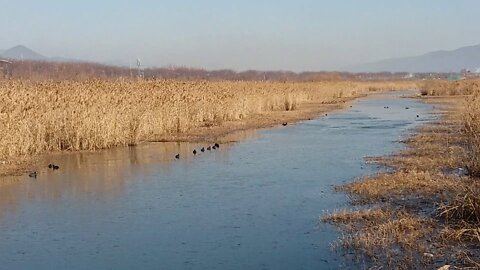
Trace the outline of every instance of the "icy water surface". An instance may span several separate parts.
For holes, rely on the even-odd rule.
[[[328,114],[328,116],[283,127],[241,133],[239,142],[222,145],[219,150],[192,156],[191,151],[200,145],[184,143],[158,143],[91,153],[77,153],[53,157],[52,161],[61,166],[59,171],[42,171],[36,180],[24,176],[20,181],[5,179],[0,187],[0,269],[271,269],[337,269],[345,266],[345,261],[329,247],[339,235],[333,226],[319,223],[319,216],[323,213],[348,206],[346,195],[333,192],[333,186],[351,181],[355,178],[379,170],[374,166],[365,164],[364,157],[388,154],[400,149],[402,145],[396,142],[417,125],[432,118],[431,106],[389,94],[358,100],[348,110]],[[181,152],[181,160],[175,160],[174,155]]]

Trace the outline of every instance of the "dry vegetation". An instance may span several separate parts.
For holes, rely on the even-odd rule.
[[[479,89],[480,85],[480,81],[476,80],[472,80],[454,81],[451,82],[442,80],[428,80],[430,81],[425,81],[420,84],[419,87],[421,90],[421,94],[425,96],[446,96],[467,95],[471,95]]]
[[[385,89],[412,88],[412,83],[317,82],[313,83],[249,82],[165,81],[100,80],[47,82],[36,82],[21,80],[5,80],[0,82],[0,130],[0,161],[8,165],[17,160],[30,159],[40,154],[56,151],[94,150],[121,145],[131,145],[146,141],[173,140],[201,128],[206,128],[224,126],[230,122],[273,111],[294,111],[306,103],[335,103],[364,94],[373,89]]]
[[[386,81],[403,80],[408,73],[391,73],[387,72],[375,73],[358,73],[356,74],[344,72],[305,72],[297,73],[289,71],[263,71],[249,70],[239,72],[227,69],[221,70],[208,70],[197,68],[181,67],[169,66],[171,67],[153,68],[149,68],[141,70],[145,79],[150,80],[161,79],[222,81],[226,80],[235,81],[260,81],[264,80],[285,82],[283,81],[310,82],[329,81],[376,80],[384,80]],[[11,78],[16,79],[38,81],[53,80],[57,81],[70,80],[74,80],[78,81],[95,79],[110,80],[115,80],[121,78],[136,78],[138,74],[137,68],[130,68],[83,62],[73,62],[69,63],[61,62],[29,61],[25,61],[11,60],[13,61]],[[439,73],[435,76],[441,76]]]
[[[393,168],[392,172],[364,178],[337,188],[350,195],[354,204],[365,206],[360,210],[343,210],[321,218],[325,222],[337,223],[345,232],[345,236],[338,240],[336,247],[346,251],[354,249],[357,258],[373,268],[418,269],[434,269],[447,265],[451,265],[460,269],[480,269],[480,138],[480,81],[463,81],[459,82],[435,82],[426,85],[428,95],[456,95],[462,97],[428,98],[424,101],[442,104],[443,117],[439,121],[420,128],[416,134],[406,141],[408,148],[398,155],[376,159],[381,163]]]
[[[470,155],[469,159],[467,163],[467,167],[473,175],[480,176],[480,92],[480,86],[476,93],[471,97],[467,103],[466,108],[464,112],[464,125],[467,145]]]

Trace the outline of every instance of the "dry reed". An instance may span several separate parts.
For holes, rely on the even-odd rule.
[[[480,81],[476,80],[449,81],[439,80],[430,80],[419,83],[419,87],[422,95],[435,96],[444,96],[467,95],[471,95],[480,85]]]
[[[467,136],[468,148],[470,155],[467,166],[472,175],[480,176],[480,86],[475,92],[473,96],[467,100],[466,108],[464,114],[464,120],[465,132]]]
[[[13,80],[0,81],[0,160],[8,160],[20,157],[27,157],[53,151],[70,150],[90,150],[107,148],[119,145],[129,145],[144,141],[159,140],[168,135],[185,134],[199,127],[220,126],[225,122],[241,120],[252,115],[273,111],[286,111],[295,110],[304,102],[335,103],[340,98],[356,97],[369,91],[371,87],[381,89],[408,88],[412,87],[411,82],[401,85],[393,83],[347,82],[292,83],[260,82],[154,81],[103,81],[99,80],[85,81],[37,82]]]
[[[334,244],[335,247],[347,250],[352,249],[357,250],[356,259],[360,260],[367,259],[367,264],[374,269],[384,266],[388,269],[411,269],[412,264],[417,266],[423,263],[424,257],[414,255],[418,253],[422,254],[429,251],[428,246],[420,240],[428,236],[432,231],[432,220],[414,216],[405,211],[391,208],[376,208],[353,211],[339,211],[323,218],[322,222],[329,222],[339,224],[347,233]]]
[[[350,184],[339,187],[340,190],[348,192],[354,195],[353,197],[356,202],[366,203],[391,200],[407,200],[413,197],[431,197],[435,196],[444,197],[449,195],[459,185],[458,181],[453,179],[453,177],[434,175],[428,172],[406,171],[398,171],[391,174],[381,174],[374,177],[366,177]]]

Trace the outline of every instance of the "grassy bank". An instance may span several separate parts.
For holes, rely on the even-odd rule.
[[[344,236],[336,242],[336,246],[343,251],[354,251],[354,258],[363,262],[374,269],[434,269],[448,265],[462,269],[480,269],[480,86],[479,81],[466,81],[462,82],[436,82],[424,85],[424,93],[431,95],[449,95],[449,97],[427,98],[423,101],[440,104],[442,116],[439,121],[422,127],[406,141],[407,149],[397,155],[375,159],[380,163],[392,167],[394,171],[360,179],[352,183],[337,187],[339,191],[346,192],[351,196],[353,204],[358,205],[360,210],[344,210],[324,216],[321,220],[337,224],[344,232]]]
[[[124,145],[133,145],[145,141],[198,139],[200,137],[190,138],[191,134],[199,135],[199,129],[204,135],[219,127],[229,128],[230,123],[242,122],[255,116],[263,116],[273,112],[284,111],[293,113],[302,110],[306,104],[329,104],[341,102],[348,98],[358,97],[370,91],[396,89],[410,89],[416,86],[408,82],[391,83],[385,82],[326,82],[304,83],[251,82],[161,81],[104,81],[100,80],[84,81],[37,82],[13,80],[0,81],[0,160],[0,174],[7,174],[19,166],[25,169],[28,162],[42,154],[59,151],[95,150]]]

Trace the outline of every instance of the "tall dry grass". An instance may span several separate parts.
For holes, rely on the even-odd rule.
[[[470,153],[470,158],[467,166],[469,170],[473,175],[480,176],[480,87],[478,87],[473,95],[467,99],[466,106],[464,114],[464,121],[465,131],[468,143],[467,147]]]
[[[466,95],[466,104],[462,109],[462,114],[464,130],[464,135],[466,135],[466,148],[468,151],[470,156],[465,164],[468,168],[471,174],[476,176],[480,176],[480,80],[464,80],[460,81],[425,81],[418,85],[422,94],[432,96],[445,96]]]
[[[435,96],[444,96],[465,95],[469,95],[473,94],[475,90],[480,86],[480,80],[467,80],[457,81],[435,80],[427,80],[419,83],[418,87],[420,88],[422,95]]]
[[[303,103],[312,101],[328,103],[337,102],[338,98],[355,96],[368,92],[369,88],[389,89],[411,87],[411,84],[343,82],[297,83],[250,82],[162,81],[105,81],[97,80],[77,82],[71,81],[51,82],[12,81],[0,81],[0,156],[0,160],[35,155],[51,151],[68,150],[91,150],[160,139],[165,135],[185,133],[202,126],[220,126],[223,122],[240,120],[250,115],[281,110],[295,110]]]

